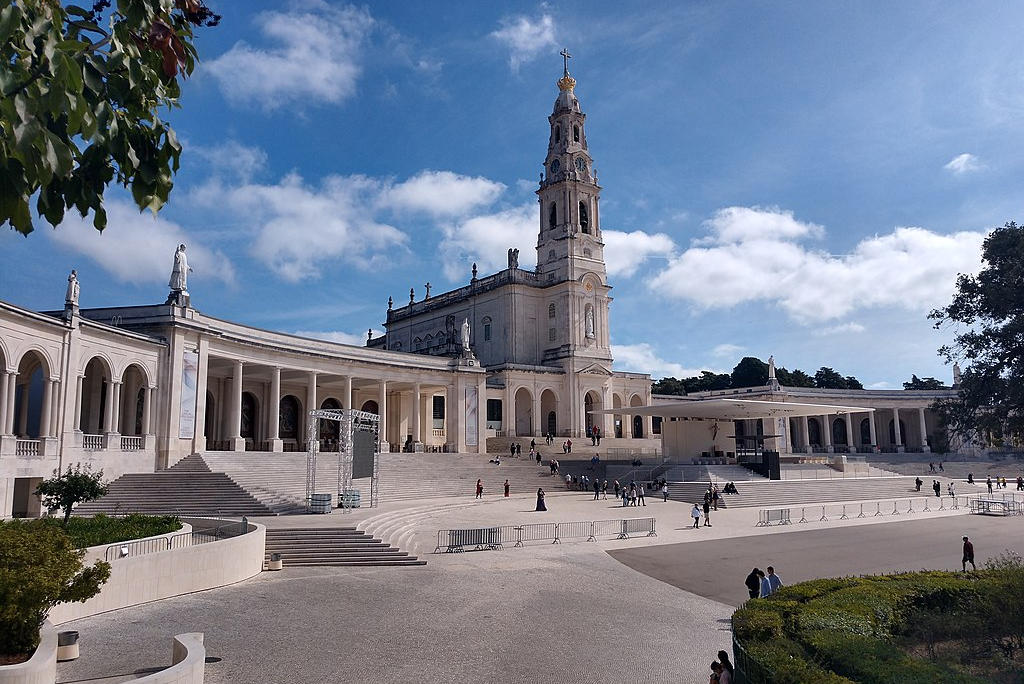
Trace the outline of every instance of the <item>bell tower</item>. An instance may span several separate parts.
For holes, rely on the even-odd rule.
[[[587,143],[585,119],[574,91],[577,82],[568,71],[569,52],[563,50],[564,69],[562,78],[557,82],[559,93],[549,118],[550,134],[544,168],[537,193],[540,207],[540,227],[537,248],[537,270],[543,282],[579,281],[587,272],[596,275],[602,284],[607,284],[601,234],[599,204],[600,190]]]

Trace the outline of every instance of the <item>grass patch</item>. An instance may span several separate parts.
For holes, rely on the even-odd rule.
[[[71,539],[76,548],[83,548],[139,539],[179,531],[183,525],[177,516],[151,516],[135,514],[119,517],[109,517],[101,513],[93,517],[71,517],[66,528],[61,525],[61,520],[57,518],[45,518],[45,524],[61,528]]]

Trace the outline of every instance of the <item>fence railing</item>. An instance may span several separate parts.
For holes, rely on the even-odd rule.
[[[83,434],[83,450],[96,451],[104,449],[103,443],[104,439],[103,435],[97,434]]]
[[[811,521],[826,522],[833,520],[900,515],[949,510],[957,510],[971,506],[970,502],[982,495],[978,494],[932,497],[925,496],[919,497],[838,503],[831,503],[760,509],[756,526],[761,527],[791,524],[798,514],[797,523],[806,523]]]
[[[522,548],[527,542],[548,541],[559,544],[562,540],[583,539],[596,542],[597,537],[614,535],[619,539],[626,539],[636,535],[656,536],[656,518],[639,518],[614,520],[538,523],[477,528],[439,530],[434,553],[455,553],[470,550],[500,550],[507,544]]]
[[[15,447],[15,456],[38,456],[40,453],[40,440],[34,439],[17,439]]]
[[[143,438],[140,436],[122,436],[120,440],[120,449],[123,451],[138,451],[143,449]]]
[[[124,558],[141,556],[146,554],[199,545],[237,536],[248,532],[248,520],[244,517],[242,521],[230,523],[213,528],[202,529],[171,535],[116,543],[107,546],[104,553],[105,560],[110,561]]]

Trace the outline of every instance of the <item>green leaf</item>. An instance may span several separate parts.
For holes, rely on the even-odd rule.
[[[5,43],[10,39],[15,27],[21,22],[22,16],[22,11],[19,5],[11,3],[6,6],[3,10],[0,10],[0,43]]]

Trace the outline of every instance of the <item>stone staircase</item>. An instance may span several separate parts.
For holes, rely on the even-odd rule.
[[[393,547],[370,535],[353,527],[318,528],[266,529],[266,561],[270,560],[270,553],[280,553],[285,568],[297,566],[413,566],[426,565],[425,561]]]
[[[272,500],[259,500],[222,472],[212,472],[198,455],[188,457],[169,469],[152,473],[126,474],[110,483],[108,494],[99,499],[81,504],[75,510],[76,515],[144,513],[149,514],[174,514],[184,516],[220,515],[230,517],[272,515],[289,510],[289,506],[278,505]]]
[[[932,495],[931,479],[939,479],[944,496],[950,479],[942,477],[922,478],[924,482],[920,493],[914,491],[914,477],[873,477],[824,480],[766,480],[737,483],[738,494],[721,495],[719,506],[731,508],[744,507],[773,507],[832,502],[877,500]],[[670,500],[700,503],[707,485],[702,483],[670,483]],[[968,493],[961,482],[956,485],[958,493]]]

